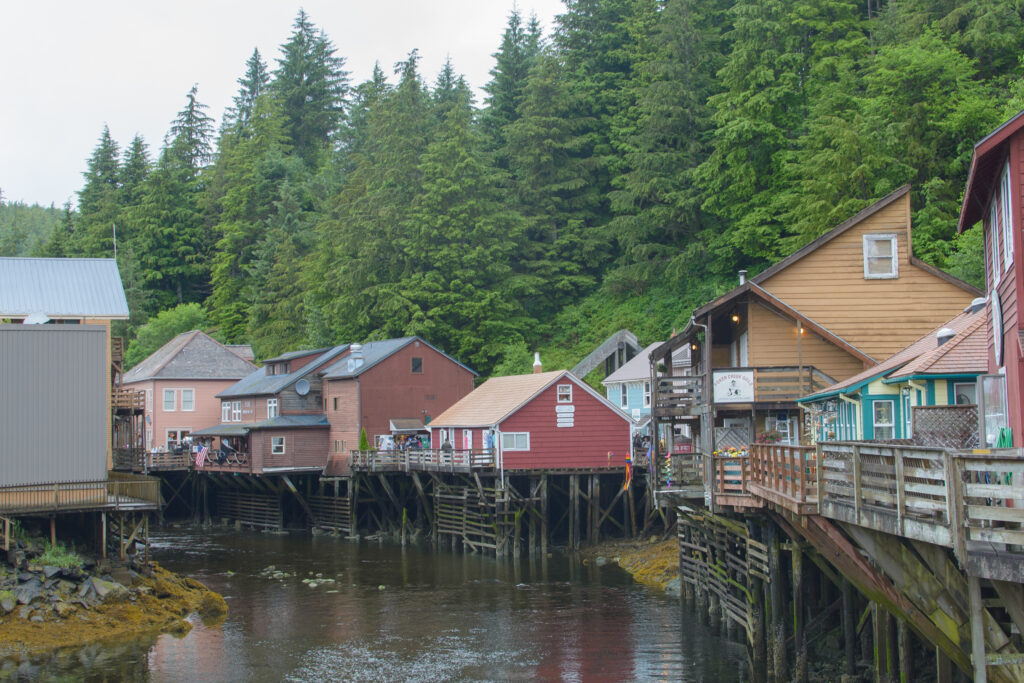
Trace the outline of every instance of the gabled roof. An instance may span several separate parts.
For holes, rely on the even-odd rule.
[[[363,362],[356,367],[350,368],[349,357],[341,359],[324,369],[320,374],[326,379],[344,379],[358,376],[403,348],[416,341],[428,347],[476,376],[478,373],[441,351],[418,336],[411,336],[400,338],[367,342],[362,345]]]
[[[553,384],[563,380],[569,381],[586,391],[628,422],[632,423],[631,418],[567,370],[497,377],[489,379],[431,421],[430,426],[487,427],[498,424]]]
[[[266,359],[263,363],[271,363],[284,361],[316,354],[322,354],[330,350],[335,347],[324,347],[324,348],[293,351],[284,353],[272,358]]]
[[[651,372],[650,355],[653,350],[661,345],[663,342],[655,342],[645,348],[637,355],[616,370],[602,381],[603,385],[621,382],[640,381],[651,379]]]
[[[976,144],[973,151],[971,164],[958,222],[958,232],[962,232],[982,219],[982,213],[986,207],[991,190],[1000,172],[1005,153],[1003,147],[1010,137],[1024,128],[1024,111],[1021,111]]]
[[[155,379],[221,380],[241,379],[253,371],[255,366],[241,358],[226,347],[199,330],[195,330],[178,335],[126,373],[121,381],[126,383]]]
[[[320,369],[323,365],[348,349],[348,343],[326,349],[319,349],[320,353],[315,359],[293,372],[281,375],[267,375],[267,367],[257,369],[241,380],[227,389],[219,393],[216,397],[227,398],[260,395],[272,395],[278,393],[300,379]],[[285,354],[292,357],[308,355],[310,351]],[[279,356],[276,360],[281,360],[284,356]]]
[[[255,357],[251,344],[225,344],[224,346],[241,358],[251,363],[255,361]]]
[[[112,259],[90,258],[27,258],[5,257],[0,259],[0,316],[26,316],[39,312],[50,318],[83,318],[128,319],[129,311],[116,261]]]
[[[799,399],[800,403],[811,402],[840,394],[854,393],[876,379],[888,376],[894,379],[898,377],[907,378],[927,374],[960,374],[983,373],[987,366],[987,344],[985,338],[987,307],[975,312],[969,308],[948,322],[925,335],[907,347],[875,366],[835,384],[818,393]],[[948,327],[954,331],[955,337],[939,346],[936,331]],[[977,351],[979,339],[981,343],[980,363]]]

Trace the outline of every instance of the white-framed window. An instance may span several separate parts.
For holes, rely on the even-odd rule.
[[[163,411],[176,411],[176,391],[173,389],[163,389]]]
[[[955,404],[961,405],[970,404],[977,404],[977,386],[975,382],[958,382],[953,384],[954,394],[954,398]]]
[[[1009,162],[1008,159],[1003,170],[1000,186],[999,206],[1000,218],[1002,229],[1003,257],[1004,269],[1008,269],[1013,261],[1013,232],[1011,218],[1011,204],[1012,198]]]
[[[652,399],[651,382],[646,380],[643,384],[643,408],[650,408],[652,403]]]
[[[231,419],[231,401],[222,401],[221,410],[222,408],[221,419],[222,423],[228,423]]]
[[[190,389],[181,389],[181,411],[194,411],[195,407],[194,389],[188,388]]]
[[[893,279],[898,277],[898,243],[896,234],[868,234],[863,236],[864,279]]]
[[[628,388],[626,383],[620,383],[620,407],[624,408],[628,408]]]
[[[557,403],[572,403],[572,384],[559,384],[557,387]]]
[[[271,451],[273,455],[285,454],[285,436],[275,436],[271,438]]]
[[[267,418],[270,419],[278,416],[278,398],[271,398],[267,400]]]
[[[241,401],[235,401],[231,403],[232,416],[232,421],[237,422],[241,421]]]
[[[509,432],[501,434],[502,442],[502,449],[505,451],[526,451],[530,449],[529,440],[529,432]]]
[[[875,400],[872,405],[873,414],[874,436],[874,440],[890,440],[895,438],[894,400]]]

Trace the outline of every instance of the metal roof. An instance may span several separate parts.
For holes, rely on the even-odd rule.
[[[621,382],[631,382],[649,380],[651,376],[651,352],[664,342],[655,342],[644,349],[636,356],[620,367],[602,381],[603,385]],[[685,349],[689,350],[688,345]]]
[[[301,378],[312,373],[339,354],[347,350],[349,345],[345,344],[327,349],[316,358],[295,371],[281,375],[267,375],[267,367],[258,368],[235,384],[216,395],[221,398],[276,394]]]
[[[252,425],[250,424],[218,424],[214,426],[191,432],[191,436],[243,436],[247,434]]]
[[[128,319],[129,310],[115,259],[85,258],[36,258],[2,257],[0,261],[0,316],[20,317],[39,312],[51,318],[87,318]]]
[[[295,428],[293,427],[329,427],[330,425],[325,416],[321,415],[282,415],[249,425],[249,429]]]
[[[418,341],[475,375],[479,374],[416,335],[407,337],[365,342],[362,346],[363,363],[355,367],[350,367],[349,361],[350,357],[343,358],[325,369],[321,374],[326,379],[341,379],[358,376],[375,365],[414,341]]]
[[[231,350],[199,330],[193,330],[176,336],[125,374],[121,382],[126,383],[152,379],[237,380],[249,375],[255,368],[253,364],[246,361]]]

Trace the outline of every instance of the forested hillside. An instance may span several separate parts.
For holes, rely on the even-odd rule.
[[[0,191],[0,256],[28,256],[39,252],[48,241],[62,217],[64,212],[53,207],[30,206],[20,202],[6,203]]]
[[[420,73],[415,49],[398,65],[380,65],[367,82],[354,83],[345,69],[344,51],[301,12],[277,55],[254,54],[241,66],[235,102],[218,126],[192,88],[159,150],[137,137],[122,148],[105,128],[88,163],[76,213],[65,215],[39,254],[111,256],[113,224],[117,224],[118,258],[136,325],[179,304],[201,303],[210,325],[228,342],[252,342],[259,358],[301,346],[418,334],[486,374],[526,369],[528,350],[541,349],[548,367],[569,366],[611,331],[629,326],[647,343],[686,323],[691,308],[734,284],[737,269],[756,272],[905,183],[912,183],[916,255],[965,278],[976,278],[982,253],[974,231],[954,240],[954,229],[973,144],[1024,105],[1021,52],[1024,41],[1024,4],[996,0],[573,0],[549,36],[528,18],[512,12],[481,103],[451,63],[437,75]]]

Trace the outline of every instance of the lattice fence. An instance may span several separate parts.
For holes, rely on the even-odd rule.
[[[979,438],[979,429],[977,405],[950,405],[948,406],[920,406],[912,409],[913,431],[913,441],[915,445],[956,449],[978,448]]]

